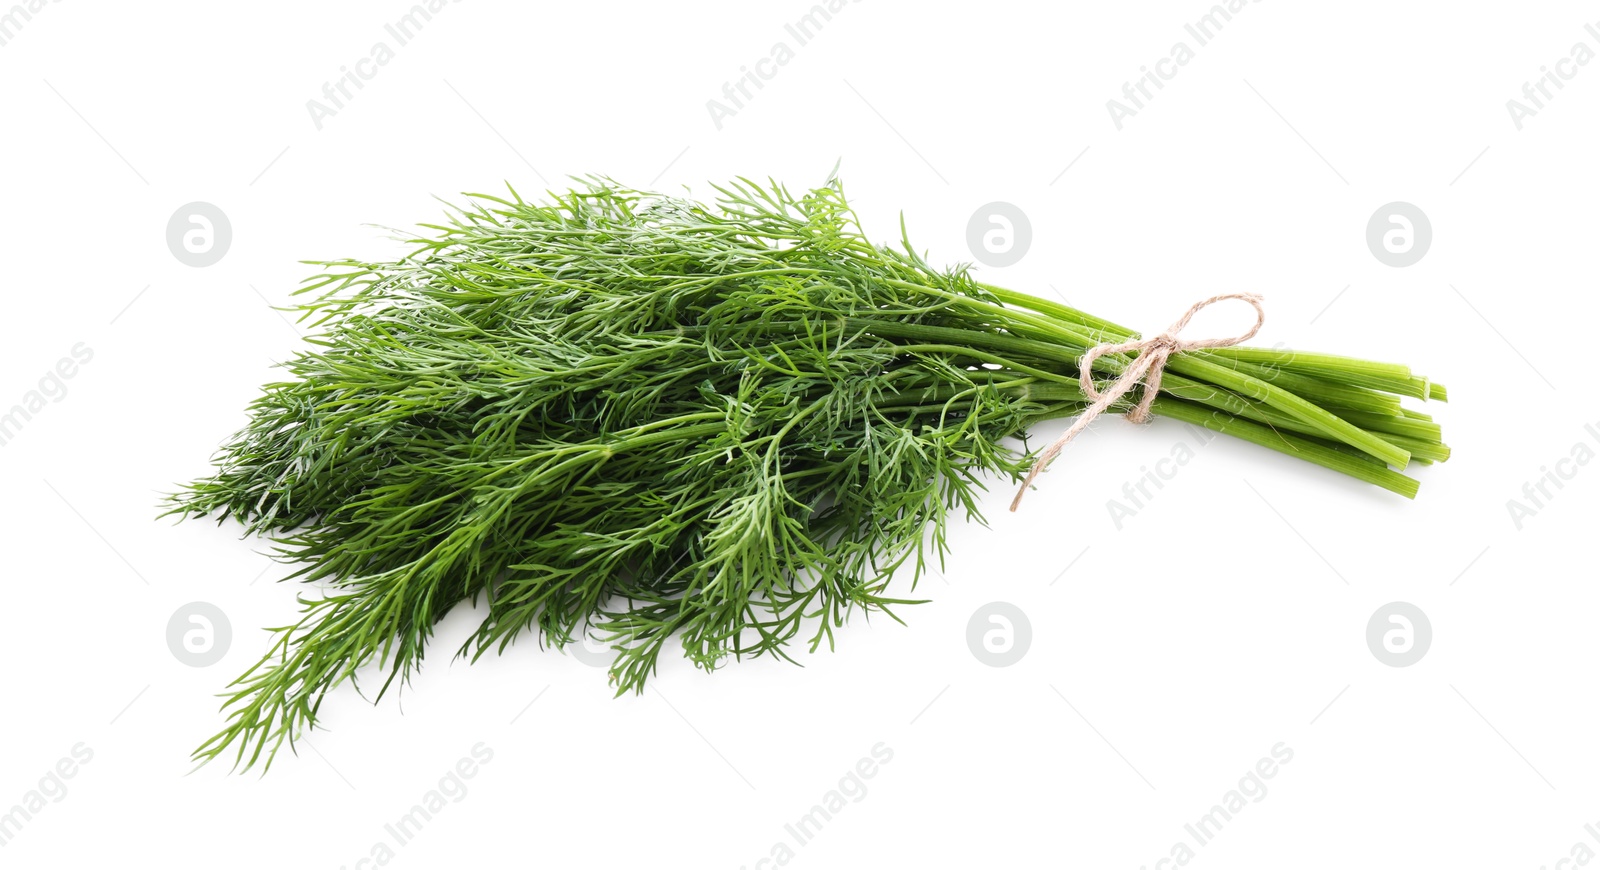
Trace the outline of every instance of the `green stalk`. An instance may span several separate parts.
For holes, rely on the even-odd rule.
[[[1415,398],[1445,401],[1446,391],[1442,385],[1432,385],[1425,379],[1413,376],[1408,366],[1368,361],[1327,354],[1235,346],[1194,352],[1189,355],[1277,368],[1321,378],[1341,384],[1365,387]],[[1052,315],[1070,323],[1099,331],[1107,342],[1119,343],[1132,339],[1136,332],[1065,305],[993,285],[979,284],[982,288],[1009,304]]]

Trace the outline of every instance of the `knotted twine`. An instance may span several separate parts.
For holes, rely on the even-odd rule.
[[[1173,353],[1238,345],[1254,337],[1264,323],[1265,314],[1260,295],[1245,293],[1214,296],[1196,303],[1163,333],[1150,339],[1096,345],[1086,350],[1079,362],[1081,388],[1092,403],[1065,432],[1039,455],[1011,504],[1010,510],[1014,512],[1035,479],[1065,447],[1097,417],[1142,381],[1144,386],[1140,400],[1124,415],[1130,422],[1141,423],[1148,421],[1150,406],[1158,394],[1164,368]],[[1177,337],[1195,314],[1214,303],[1233,299],[1245,300],[1257,310],[1257,320],[1249,330],[1237,337],[1214,339],[1182,340]],[[1116,381],[1104,393],[1097,389],[1092,376],[1093,363],[1104,354],[1138,352],[1137,358],[1126,366]]]

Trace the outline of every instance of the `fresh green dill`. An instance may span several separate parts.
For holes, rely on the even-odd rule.
[[[369,666],[386,676],[378,696],[419,667],[435,624],[463,601],[480,604],[485,618],[459,653],[473,659],[528,635],[559,647],[590,631],[616,651],[610,674],[618,692],[642,689],[670,642],[707,671],[731,659],[831,646],[846,617],[914,603],[889,590],[897,571],[914,583],[943,551],[951,514],[975,518],[986,481],[1020,479],[1030,458],[1015,440],[1037,422],[1077,414],[1085,405],[1076,365],[1085,348],[1133,333],[1067,306],[977,282],[965,269],[934,269],[908,243],[884,248],[864,238],[837,179],[801,195],[742,179],[719,188],[712,204],[636,191],[598,179],[541,203],[484,194],[412,238],[396,262],[329,261],[307,285],[301,316],[318,330],[249,407],[248,424],[218,451],[214,473],[171,496],[169,513],[234,519],[270,540],[301,581],[320,581],[296,624],[274,629],[269,651],[224,694],[227,726],[195,751],[202,762],[229,752],[242,767],[266,762],[315,723],[325,695]],[[1442,397],[1442,390],[1398,366],[1264,349],[1230,348],[1174,356],[1152,410],[1307,460],[1409,497],[1417,492],[1404,464],[1447,458],[1437,423],[1400,407],[1399,396]],[[1108,355],[1095,372],[1112,378],[1130,359]]]

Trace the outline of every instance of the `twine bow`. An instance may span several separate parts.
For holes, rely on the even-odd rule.
[[[1142,381],[1144,386],[1140,401],[1126,413],[1126,419],[1136,423],[1148,421],[1150,407],[1158,393],[1164,368],[1172,353],[1238,345],[1254,337],[1263,324],[1265,316],[1260,295],[1245,293],[1215,296],[1196,303],[1164,332],[1154,338],[1100,345],[1087,349],[1079,361],[1080,381],[1084,394],[1093,401],[1072,426],[1040,454],[1011,504],[1011,511],[1016,511],[1022,499],[1037,477],[1067,445],[1097,417]],[[1176,336],[1199,311],[1217,302],[1232,299],[1247,301],[1257,310],[1257,321],[1245,334],[1233,338],[1181,340]],[[1118,379],[1104,392],[1097,390],[1092,377],[1093,363],[1103,354],[1138,352],[1137,358],[1125,367]]]

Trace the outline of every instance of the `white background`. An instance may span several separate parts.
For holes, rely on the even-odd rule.
[[[6,262],[0,410],[22,399],[79,342],[94,352],[67,388],[0,450],[4,576],[0,812],[82,741],[94,756],[0,851],[3,867],[90,867],[156,854],[163,866],[351,867],[478,742],[493,752],[466,790],[394,856],[391,866],[753,866],[787,841],[794,866],[1154,866],[1181,840],[1196,851],[1190,866],[1556,867],[1600,820],[1593,537],[1600,466],[1586,466],[1518,530],[1506,504],[1600,426],[1593,384],[1600,62],[1587,65],[1518,131],[1504,105],[1600,23],[1594,4],[1250,3],[1119,132],[1105,103],[1186,35],[1207,4],[849,3],[719,130],[705,104],[780,41],[808,4],[449,4],[319,132],[305,104],[386,35],[406,3],[130,4],[69,0],[44,6],[0,50],[0,231]],[[188,751],[221,725],[214,694],[261,653],[264,627],[291,621],[298,589],[233,526],[155,521],[159,494],[206,472],[206,459],[300,336],[278,312],[312,259],[393,254],[379,229],[435,219],[442,197],[514,184],[527,195],[586,172],[697,194],[735,174],[819,183],[836,161],[871,234],[892,240],[900,211],[933,262],[967,261],[966,222],[985,202],[1014,202],[1032,219],[1033,247],[1018,264],[980,275],[1154,332],[1202,296],[1245,289],[1266,293],[1269,320],[1258,342],[1405,362],[1451,387],[1451,404],[1432,407],[1457,457],[1426,469],[1414,503],[1247,444],[1217,439],[1119,530],[1105,504],[1189,434],[1182,426],[1104,420],[1069,450],[1015,516],[1000,485],[985,507],[993,527],[958,523],[944,576],[926,578],[908,624],[854,622],[806,666],[744,662],[708,676],[673,657],[644,696],[612,699],[602,670],[528,642],[474,666],[448,660],[476,619],[453,613],[413,687],[373,708],[346,686],[327,702],[321,732],[261,778],[212,765],[189,775]],[[1415,203],[1432,218],[1433,247],[1414,267],[1385,267],[1365,246],[1368,217],[1395,199]],[[1433,646],[1416,666],[1389,668],[1366,649],[1367,618],[1389,601],[1416,603],[1432,620]],[[168,218],[190,201],[213,202],[232,219],[232,249],[209,269],[181,265],[164,242]],[[166,647],[168,617],[190,601],[214,602],[232,622],[232,649],[215,667],[189,668]],[[1015,603],[1032,623],[1032,648],[1014,667],[988,668],[967,649],[967,620],[991,600]],[[1203,848],[1184,833],[1280,741],[1294,758]],[[785,832],[880,742],[894,755],[804,847]],[[1197,320],[1191,334],[1232,334],[1248,314],[1220,307]]]

